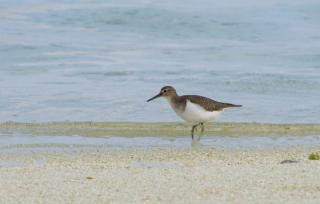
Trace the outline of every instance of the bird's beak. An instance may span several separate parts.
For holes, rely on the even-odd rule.
[[[151,98],[146,101],[148,102],[157,98],[161,97],[163,95],[160,93]]]

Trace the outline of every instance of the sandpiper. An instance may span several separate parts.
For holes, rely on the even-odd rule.
[[[237,105],[229,103],[225,103],[216,101],[209,98],[197,95],[187,95],[179,96],[176,91],[174,87],[170,86],[164,86],[160,91],[160,93],[149,99],[146,101],[148,102],[157,98],[162,97],[168,100],[172,108],[176,113],[179,116],[184,120],[193,124],[191,132],[192,141],[194,138],[194,132],[197,126],[201,125],[201,133],[205,132],[204,131],[204,123],[217,118],[217,117],[225,108],[236,107],[241,107],[241,105]]]

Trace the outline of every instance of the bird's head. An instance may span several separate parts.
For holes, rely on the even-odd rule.
[[[162,87],[159,93],[160,94],[158,94],[151,98],[146,101],[148,102],[155,99],[160,97],[164,97],[168,99],[173,98],[171,97],[177,96],[177,94],[175,88],[171,86],[166,86]]]

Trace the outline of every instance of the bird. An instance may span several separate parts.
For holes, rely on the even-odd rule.
[[[185,95],[179,96],[176,91],[176,89],[172,86],[165,86],[161,88],[159,93],[146,101],[149,102],[160,97],[164,98],[168,101],[172,108],[179,117],[188,122],[192,124],[191,135],[192,140],[194,140],[194,133],[197,127],[201,125],[201,135],[204,131],[204,123],[216,119],[219,115],[225,108],[242,107],[242,105],[237,105],[229,103],[219,102],[209,98],[203,96],[197,95]]]

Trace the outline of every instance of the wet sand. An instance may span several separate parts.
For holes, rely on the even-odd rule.
[[[180,148],[176,149],[168,148],[112,149],[102,148],[84,149],[68,152],[61,151],[48,153],[30,152],[22,154],[1,154],[0,173],[1,177],[0,188],[0,203],[300,203],[320,203],[320,161],[312,161],[307,159],[311,149],[299,148],[259,150],[227,150],[211,148]],[[285,160],[292,160],[295,162],[280,164]]]

